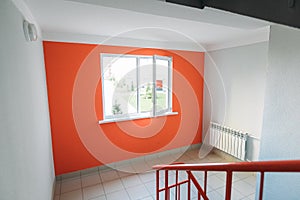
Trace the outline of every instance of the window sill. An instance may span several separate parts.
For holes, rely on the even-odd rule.
[[[154,118],[161,117],[165,116],[178,115],[178,112],[168,112],[166,113],[154,116],[144,115],[144,116],[142,115],[134,116],[123,118],[117,118],[101,120],[98,121],[99,124],[113,123],[116,122],[129,121],[139,119]]]

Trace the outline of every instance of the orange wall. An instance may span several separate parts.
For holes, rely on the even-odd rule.
[[[127,47],[56,42],[55,42],[43,41],[47,81],[51,126],[55,169],[56,175],[132,158],[201,142],[202,134],[202,110],[204,53],[200,52]],[[98,120],[102,119],[102,94],[100,64],[100,53],[152,55],[173,56],[173,110],[179,113],[178,115],[98,125]]]

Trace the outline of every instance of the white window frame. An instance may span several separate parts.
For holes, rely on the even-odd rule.
[[[105,99],[103,96],[105,93],[104,81],[102,81],[102,92],[103,120],[99,120],[99,124],[114,122],[121,121],[126,121],[135,119],[148,118],[164,116],[171,115],[177,115],[177,112],[173,112],[172,103],[172,85],[173,61],[172,57],[163,56],[155,55],[150,56],[148,55],[142,55],[120,54],[115,54],[101,53],[100,56],[101,76],[101,80],[104,80],[104,68],[103,57],[114,57],[118,58],[127,57],[132,57],[136,58],[136,74],[137,88],[138,88],[136,92],[137,96],[137,113],[116,116],[114,115],[110,116],[106,115],[105,110]],[[140,78],[140,59],[144,58],[153,58],[153,66],[152,71],[153,75],[152,80],[153,84],[152,89],[152,96],[155,101],[153,101],[153,106],[152,113],[140,113],[140,93],[139,84],[141,83]],[[164,60],[168,61],[168,94],[167,92],[168,98],[168,108],[160,112],[156,112],[156,66],[156,59]]]

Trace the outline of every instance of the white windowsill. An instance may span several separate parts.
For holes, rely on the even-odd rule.
[[[127,121],[139,119],[154,118],[160,117],[173,115],[177,115],[179,113],[177,112],[166,112],[168,113],[164,113],[160,115],[153,116],[145,115],[146,116],[141,115],[135,116],[131,116],[124,118],[117,118],[101,120],[98,121],[99,124],[111,123],[116,122]]]

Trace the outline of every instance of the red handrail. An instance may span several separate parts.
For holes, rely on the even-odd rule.
[[[300,160],[279,160],[277,161],[260,161],[246,162],[224,163],[216,163],[194,164],[185,164],[163,165],[156,165],[152,168],[154,169],[174,170],[178,170],[203,171],[228,171],[251,172],[255,171],[276,172],[300,172]]]
[[[198,200],[200,197],[204,197],[204,199],[208,199],[206,195],[207,175],[207,171],[222,171],[227,173],[226,180],[226,194],[225,199],[230,200],[231,196],[232,180],[232,176],[233,172],[261,172],[260,181],[259,200],[262,200],[263,196],[264,176],[264,172],[300,172],[300,160],[278,160],[274,161],[259,161],[247,162],[225,163],[216,163],[194,164],[177,164],[179,163],[168,165],[155,165],[153,168],[157,170],[157,179],[159,179],[159,170],[165,170],[167,175],[169,170],[176,170],[176,176],[178,176],[178,171],[186,171],[188,174],[188,180],[185,182],[177,183],[171,186],[178,188],[181,184],[188,182],[189,185],[192,181],[198,190]],[[204,171],[204,191],[191,172],[192,171]],[[157,192],[164,191],[169,194],[165,196],[167,200],[170,198],[169,193],[170,186],[167,186],[168,178],[165,178],[166,183],[165,184],[166,188],[159,189],[159,184],[157,184]],[[157,194],[157,200],[159,200],[159,195]]]

